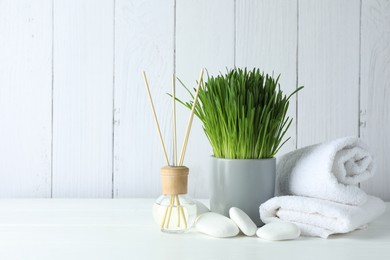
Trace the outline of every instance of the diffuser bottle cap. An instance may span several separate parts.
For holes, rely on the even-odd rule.
[[[184,166],[165,166],[160,169],[161,174],[162,186],[162,194],[166,195],[170,195],[187,194],[188,180],[189,168],[188,168]]]

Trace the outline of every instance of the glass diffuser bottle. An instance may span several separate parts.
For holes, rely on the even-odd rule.
[[[189,230],[194,223],[197,213],[197,209],[196,205],[191,198],[187,194],[189,168],[182,166],[166,166],[161,169],[162,195],[156,201],[153,207],[153,215],[156,222],[160,227],[161,231],[171,233],[181,233]]]

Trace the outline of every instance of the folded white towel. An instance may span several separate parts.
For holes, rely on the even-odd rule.
[[[367,201],[367,194],[355,185],[369,178],[374,174],[374,163],[367,146],[360,139],[352,137],[345,137],[325,143],[314,145],[296,150],[285,155],[278,159],[275,193],[276,196],[289,195],[296,195],[324,199],[351,205],[361,205]]]
[[[282,196],[280,197],[275,197],[267,201],[260,206],[260,216],[263,222],[266,223],[277,221],[285,221],[294,223],[300,227],[302,235],[311,236],[318,236],[326,239],[330,234],[341,233],[346,233],[362,227],[385,212],[385,205],[383,201],[376,197],[368,196],[366,202],[359,206],[355,206],[338,203],[320,199],[297,196]]]

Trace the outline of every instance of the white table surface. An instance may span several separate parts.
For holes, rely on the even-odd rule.
[[[219,239],[206,236],[193,231],[185,234],[167,234],[160,232],[158,226],[153,222],[151,210],[154,200],[149,199],[4,199],[0,201],[0,259],[37,259],[41,260],[50,259],[163,259],[171,260],[176,259],[268,259],[325,259],[329,260],[340,259],[390,259],[390,203],[387,203],[387,210],[384,215],[372,223],[364,230],[358,230],[348,234],[331,236],[327,239],[303,237],[296,240],[276,242],[265,241],[255,237],[240,236],[233,238]]]

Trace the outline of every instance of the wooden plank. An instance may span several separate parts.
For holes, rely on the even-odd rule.
[[[361,41],[361,97],[360,130],[361,136],[370,146],[376,158],[377,166],[376,176],[372,179],[366,182],[361,184],[361,187],[369,193],[380,197],[388,201],[390,200],[390,178],[388,173],[390,168],[390,162],[388,159],[388,149],[390,146],[390,94],[388,90],[390,89],[390,21],[390,1],[381,0],[377,1],[362,1]]]
[[[266,73],[277,75],[281,74],[280,83],[282,91],[286,94],[292,93],[296,88],[296,70],[297,36],[297,1],[279,0],[275,1],[271,0],[260,1],[252,0],[250,1],[237,1],[236,30],[236,66],[249,68],[258,67]],[[285,137],[292,137],[282,148],[279,152],[279,155],[296,149],[296,98],[294,95],[290,101],[288,116],[294,119]]]
[[[51,175],[51,97],[52,89],[51,85],[52,71],[52,8],[51,1],[44,0],[36,1],[10,1],[0,1],[0,120],[1,124],[0,131],[0,197],[50,197]]]
[[[196,87],[196,81],[198,80],[200,69],[204,66],[212,76],[221,72],[225,72],[226,68],[232,68],[234,65],[234,1],[218,0],[214,1],[200,0],[177,0],[176,7],[176,75],[189,87]],[[208,197],[208,182],[211,168],[210,163],[210,155],[212,155],[212,149],[204,133],[199,120],[195,117],[193,124],[185,158],[184,164],[190,168],[189,183],[189,187],[190,193],[193,197],[202,198]],[[183,141],[185,129],[190,111],[178,105],[178,139],[179,153]],[[177,95],[185,100],[189,100],[189,96],[179,84],[178,86]]]
[[[164,93],[171,91],[171,79],[173,71],[174,43],[174,0],[157,1],[117,0],[115,10],[115,120],[114,133],[115,137],[114,146],[114,197],[156,197],[161,193],[160,184],[160,168],[165,165],[163,153],[160,145],[141,73],[144,69],[147,74],[158,118],[168,152],[171,156],[172,126],[171,102],[169,97]]]
[[[53,197],[112,197],[112,142],[113,76],[113,33],[114,11],[113,1],[98,1],[56,0],[54,4],[54,91],[53,160]]]
[[[317,1],[303,0],[299,1],[298,72],[299,85],[306,86],[298,98],[298,147],[304,146],[334,138],[351,135],[358,136],[358,103],[359,81],[359,51],[360,5],[359,1],[349,0],[335,0]]]

